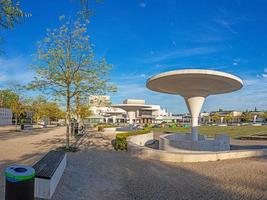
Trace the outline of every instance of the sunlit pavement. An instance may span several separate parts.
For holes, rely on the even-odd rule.
[[[90,133],[86,137],[82,146],[82,151],[68,154],[68,165],[53,197],[54,200],[93,199],[99,200],[104,199],[110,200],[111,199],[132,199],[141,200],[160,199],[164,200],[169,199],[226,199],[252,199],[267,199],[267,158],[256,158],[232,160],[213,162],[173,164],[146,160],[142,160],[132,157],[126,152],[117,152],[113,150],[111,145],[110,136],[99,133]]]
[[[46,153],[50,150],[63,145],[65,141],[65,127],[58,127],[54,128],[37,129],[19,132],[12,131],[10,132],[6,130],[0,130],[0,168],[1,172],[0,185],[0,199],[4,199],[4,178],[3,171],[5,168],[7,166],[14,163],[27,164],[31,165],[42,157]]]

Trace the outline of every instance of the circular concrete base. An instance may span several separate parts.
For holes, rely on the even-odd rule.
[[[259,149],[240,150],[220,151],[213,151],[215,152],[207,151],[189,151],[185,152],[183,151],[175,152],[171,152],[164,150],[159,150],[151,148],[144,146],[154,140],[154,136],[153,132],[145,134],[127,137],[127,151],[132,155],[142,159],[148,159],[166,162],[172,162],[176,163],[183,162],[200,162],[215,161],[232,159],[245,158],[252,157],[267,156],[267,148]]]
[[[173,134],[165,134],[160,136],[159,139],[159,149],[171,152],[175,152],[202,151],[210,151],[212,152],[217,151],[215,152],[222,151],[229,151],[230,149],[230,141],[229,136],[225,135],[216,135],[214,139],[206,139],[203,135],[199,135],[198,140],[199,141],[196,141],[192,140],[192,135],[190,134],[184,134],[177,133]]]

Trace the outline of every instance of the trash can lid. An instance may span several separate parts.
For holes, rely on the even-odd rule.
[[[34,177],[35,177],[35,170],[31,166],[19,165],[14,165],[7,167],[5,170],[5,174],[6,178],[12,179],[14,181],[23,181],[31,179]]]

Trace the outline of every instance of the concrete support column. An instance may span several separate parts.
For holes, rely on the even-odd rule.
[[[185,99],[188,109],[189,110],[192,117],[191,123],[192,131],[192,140],[197,141],[198,141],[198,120],[201,109],[205,99],[205,97],[185,97]]]
[[[221,124],[223,124],[224,118],[225,117],[221,117],[220,122],[221,120]]]
[[[116,116],[112,116],[112,122],[113,124],[116,123]]]
[[[133,120],[135,119],[135,111],[128,111],[129,124],[133,124]]]
[[[256,123],[257,117],[257,115],[254,115],[253,118],[253,123]]]

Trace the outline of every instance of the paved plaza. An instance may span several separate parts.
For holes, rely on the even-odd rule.
[[[65,127],[38,129],[30,130],[21,132],[9,131],[1,127],[0,134],[0,169],[1,173],[0,180],[0,200],[4,199],[4,193],[3,195],[4,187],[4,176],[3,171],[6,166],[16,163],[27,164],[31,165],[37,161],[51,149],[53,149],[64,144],[65,132]]]
[[[114,151],[110,141],[115,135],[105,135],[101,133],[90,132],[82,139],[81,151],[74,153],[68,153],[68,165],[53,197],[54,200],[93,199],[101,200],[120,199],[142,199],[146,200],[153,199],[245,199],[267,199],[267,157],[212,162],[173,164],[138,159],[130,156],[127,152],[118,152]],[[51,149],[64,144],[64,126],[59,128],[43,129],[26,132],[14,132],[10,133],[4,132],[0,132],[0,143],[1,149],[0,156],[1,178],[0,187],[1,191],[0,195],[0,199],[4,199],[4,183],[3,170],[8,164],[17,163],[32,164]]]
[[[142,160],[131,157],[127,152],[117,152],[113,150],[110,141],[111,137],[98,133],[90,133],[85,139],[82,147],[82,151],[68,154],[68,166],[64,174],[53,198],[54,200],[91,199],[103,200],[134,199],[138,200],[183,199],[214,199],[218,200],[223,199],[252,199],[267,199],[267,158],[256,158],[221,161],[215,162],[172,164],[146,160]]]

